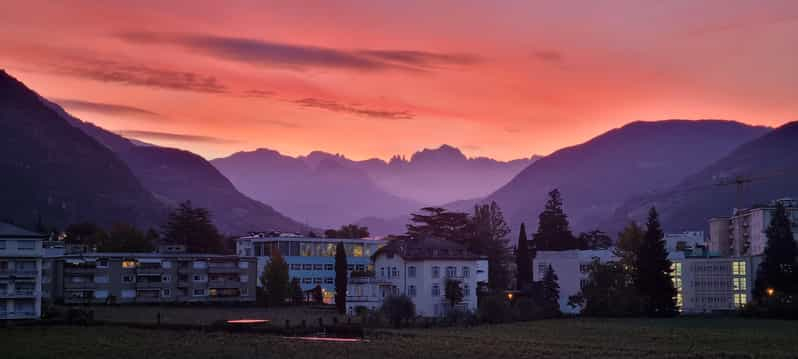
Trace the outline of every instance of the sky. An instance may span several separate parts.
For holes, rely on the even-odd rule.
[[[798,1],[671,0],[597,1],[262,1],[51,1],[28,0],[5,3],[0,14],[0,66],[42,95],[57,102],[77,117],[121,134],[148,142],[190,150],[210,159],[245,150],[267,147],[295,157],[316,150],[345,154],[352,159],[387,158],[445,144],[457,146],[470,156],[486,156],[504,160],[554,152],[633,121],[715,118],[773,127],[798,119]]]

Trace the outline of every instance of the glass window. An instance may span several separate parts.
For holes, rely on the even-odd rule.
[[[94,276],[94,283],[97,283],[104,284],[109,282],[109,276],[105,275],[102,275],[98,276]]]
[[[385,269],[384,267],[380,267],[380,277],[385,277]]]
[[[333,284],[334,282],[334,278],[332,277],[326,277],[324,280],[325,284]]]
[[[304,277],[306,278],[302,278],[302,283],[309,284],[313,283],[312,282],[312,278],[308,277]]]
[[[324,266],[324,270],[334,270],[334,265],[332,264],[325,264]]]
[[[132,260],[125,260],[123,261],[122,262],[122,268],[135,268],[137,263],[136,261]]]
[[[469,278],[470,274],[470,267],[464,266],[462,269],[462,276],[465,278]]]
[[[440,274],[440,267],[436,266],[433,266],[432,269],[432,277],[435,278],[439,278]]]
[[[336,248],[336,244],[334,243],[328,243],[325,245],[326,249],[325,255],[328,256],[335,256]]]
[[[35,241],[31,240],[21,240],[17,241],[17,249],[20,250],[33,250],[35,247]]]
[[[325,256],[326,254],[325,246],[324,243],[320,243],[316,242],[318,243],[314,243],[314,247],[315,255],[318,256]]]
[[[317,277],[313,279],[314,284],[321,284],[323,280],[321,279],[323,278]]]
[[[282,256],[286,256],[290,255],[289,244],[289,242],[285,241],[282,241],[278,242],[278,247],[280,252]]]
[[[452,266],[448,266],[447,268],[446,266],[446,275],[449,279],[450,278],[456,277],[456,267]]]
[[[5,250],[6,248],[6,242],[8,241],[4,240],[0,240],[0,250]]]
[[[416,276],[416,267],[414,266],[409,266],[407,270],[407,273],[408,277],[413,278]]]
[[[392,267],[391,270],[391,276],[394,277],[398,277],[399,275],[399,273],[397,267]]]
[[[125,275],[122,277],[122,281],[128,283],[134,282],[134,276],[130,275]]]
[[[433,284],[431,292],[432,297],[436,297],[440,296],[440,285],[438,284]]]
[[[416,289],[415,285],[409,285],[408,288],[408,296],[413,297],[417,296],[416,295]]]
[[[359,271],[365,271],[365,265],[363,264],[357,264],[356,266],[356,270]]]
[[[194,261],[193,264],[193,268],[196,269],[204,269],[208,267],[208,266],[207,262],[203,261]]]
[[[170,297],[171,295],[171,289],[167,288],[164,288],[162,291],[162,296],[165,297]]]
[[[733,286],[735,291],[745,291],[746,289],[746,278],[742,277],[735,277],[737,278],[733,278]]]
[[[470,286],[468,284],[464,284],[463,289],[463,293],[464,297],[466,297],[470,296]]]
[[[291,264],[290,267],[291,270],[302,270],[302,265],[300,264]]]
[[[323,265],[321,264],[314,264],[313,266],[313,270],[318,270],[316,271],[323,270]]]
[[[289,256],[299,256],[300,254],[300,243],[298,242],[289,242],[290,244],[290,249]]]
[[[301,242],[300,245],[300,250],[301,256],[315,256],[314,249],[314,244],[310,242]]]
[[[101,268],[107,268],[108,266],[108,259],[104,258],[100,259],[98,259],[96,263],[96,267]]]
[[[355,270],[354,269],[354,265],[352,264],[348,264],[347,269],[349,271]]]
[[[193,292],[193,296],[206,296],[206,290],[201,288],[199,289],[194,289]]]
[[[363,245],[361,244],[354,244],[352,247],[352,255],[355,257],[360,257],[364,256]]]
[[[171,261],[162,261],[161,266],[162,264],[162,268],[166,269],[170,269],[172,266],[172,265]]]
[[[311,264],[303,264],[302,267],[303,270],[313,270],[313,265]]]

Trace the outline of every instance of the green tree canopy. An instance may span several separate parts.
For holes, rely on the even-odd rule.
[[[767,296],[773,296],[779,301],[792,303],[798,293],[798,264],[795,260],[798,256],[798,249],[793,235],[792,228],[786,209],[782,203],[777,202],[776,208],[772,215],[770,223],[766,231],[767,240],[763,260],[758,267],[754,290],[754,298],[761,304],[765,304]],[[773,289],[769,294],[768,289]]]
[[[486,256],[488,260],[488,284],[491,288],[499,290],[507,289],[511,281],[511,276],[508,269],[508,265],[511,260],[511,255],[508,236],[511,231],[505,220],[502,212],[495,200],[489,204],[475,206],[474,213],[470,220],[470,224],[466,226],[468,232],[465,236],[468,249],[475,254]]]
[[[594,230],[589,232],[581,233],[578,238],[580,249],[587,250],[598,250],[609,249],[612,245],[612,239],[605,233],[599,230]]]
[[[446,279],[445,284],[445,297],[449,304],[452,309],[458,304],[463,301],[464,295],[462,286],[460,281],[451,279]]]
[[[291,295],[289,279],[289,268],[278,248],[273,248],[270,259],[261,277],[261,284],[263,285],[269,305],[283,305],[288,297]]]
[[[111,228],[106,239],[99,244],[97,248],[98,252],[152,252],[155,248],[155,243],[158,239],[156,231],[150,230],[145,234],[129,224],[114,224]]]
[[[619,234],[619,238],[614,251],[615,255],[620,258],[620,263],[624,265],[631,274],[636,274],[637,254],[645,236],[644,230],[634,222],[630,222]]]
[[[336,288],[335,299],[336,309],[340,314],[344,314],[346,310],[346,300],[348,281],[348,268],[347,257],[343,243],[344,242],[339,242],[336,247],[335,260],[334,266],[335,272],[335,290]]]
[[[65,242],[71,244],[81,244],[93,249],[106,241],[107,237],[107,233],[100,227],[93,223],[87,222],[81,222],[83,223],[70,224],[65,231],[66,233]]]
[[[578,294],[569,297],[569,305],[573,307],[581,307],[581,315],[592,316],[627,316],[639,314],[640,310],[640,304],[636,289],[628,277],[625,266],[619,262],[600,263],[597,259],[590,264],[587,281]]]
[[[326,238],[332,238],[341,239],[350,238],[365,238],[370,236],[368,228],[364,226],[360,226],[352,224],[341,226],[338,230],[330,229],[324,232]]]
[[[540,287],[541,291],[540,296],[541,302],[540,304],[544,313],[548,317],[558,316],[561,314],[559,302],[560,294],[559,295],[560,290],[558,282],[558,278],[552,266],[549,265],[544,274]]]
[[[570,229],[568,220],[563,208],[563,203],[559,189],[554,189],[548,193],[549,197],[544,207],[544,209],[539,215],[538,227],[537,231],[534,235],[534,247],[535,251],[546,250],[563,250],[578,249],[579,245],[577,240],[572,233]]]
[[[677,313],[676,302],[676,291],[673,284],[671,262],[667,257],[666,245],[656,209],[652,207],[649,212],[645,235],[636,256],[636,265],[637,275],[635,279],[635,286],[643,302],[645,313],[650,316],[672,316]]]
[[[167,223],[163,228],[163,238],[165,242],[169,243],[185,245],[189,252],[202,253],[223,253],[223,248],[222,237],[215,226],[211,221],[211,216],[207,209],[197,207],[193,207],[190,201],[186,201],[181,204],[169,214]]]
[[[402,321],[406,321],[414,317],[415,317],[415,305],[411,299],[405,295],[400,295],[398,296],[389,296],[384,299],[382,306],[380,309],[383,314],[388,318],[395,328],[400,328]]]
[[[411,214],[411,223],[407,225],[407,235],[412,238],[416,239],[423,238],[437,238],[450,240],[465,241],[467,235],[469,230],[470,222],[467,213],[457,212],[450,212],[443,208],[435,207],[426,207],[421,209],[421,213],[415,213]]]
[[[532,271],[532,264],[528,246],[527,236],[524,222],[520,227],[519,235],[516,252],[516,264],[517,272],[516,285],[518,289],[522,290],[526,284],[533,280]]]

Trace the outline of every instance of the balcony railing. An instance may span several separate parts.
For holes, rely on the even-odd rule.
[[[208,283],[208,287],[211,288],[240,288],[241,284],[240,280],[210,280]]]
[[[239,273],[240,269],[236,266],[228,267],[230,266],[209,266],[207,270],[210,273]]]

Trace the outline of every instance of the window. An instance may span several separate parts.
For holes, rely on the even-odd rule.
[[[541,263],[539,264],[538,265],[538,274],[539,272],[541,276],[545,273],[548,267],[549,266],[545,263]]]
[[[134,276],[132,275],[123,275],[122,280],[123,282],[127,283],[131,283],[135,281]]]
[[[108,259],[103,258],[97,260],[96,265],[97,268],[107,268],[108,266]]]
[[[244,287],[240,289],[240,296],[248,296],[248,288],[246,287]]]
[[[431,292],[432,297],[436,297],[440,296],[440,285],[438,284],[433,284]]]
[[[392,267],[391,270],[391,276],[394,277],[398,277],[399,275],[399,273],[397,267]]]
[[[409,266],[407,270],[407,273],[408,277],[413,278],[415,278],[416,274],[416,267],[414,266]]]
[[[99,299],[106,299],[109,295],[109,294],[108,290],[98,290],[94,291],[94,298]]]
[[[0,240],[0,250],[5,250],[6,248],[6,242],[8,241],[4,240]]]
[[[249,275],[240,275],[239,279],[241,283],[247,283],[249,281],[248,276]]]
[[[302,267],[303,270],[313,270],[313,265],[311,264],[303,264]]]
[[[743,293],[736,293],[738,294],[734,294],[734,304],[739,307],[744,306],[747,302],[747,294]]]
[[[123,261],[122,262],[122,268],[130,269],[136,267],[137,262],[133,260],[125,260]]]
[[[162,297],[170,297],[171,295],[171,289],[167,288],[163,288],[165,289],[162,289]]]
[[[249,262],[243,261],[239,261],[239,265],[238,263],[239,269],[248,269],[249,267]]]
[[[466,297],[470,296],[470,286],[468,284],[464,284],[463,287],[463,296]]]
[[[359,265],[356,265],[356,270],[359,271],[365,271],[365,265],[361,264],[357,264]]]
[[[172,264],[171,261],[162,261],[161,264],[162,268],[167,269],[168,269],[172,268]]]
[[[589,272],[590,268],[590,264],[586,263],[580,263],[579,268],[579,269],[581,273],[585,273]]]
[[[326,277],[324,280],[325,284],[333,284],[334,282],[334,278],[332,277]]]
[[[738,276],[745,276],[746,274],[746,263],[743,261],[737,261],[733,262],[733,275]]]
[[[321,279],[323,278],[317,277],[316,278],[315,277],[313,281],[314,283],[315,284],[321,284],[323,280]]]
[[[446,266],[446,274],[447,278],[451,278],[456,277],[456,267],[452,266],[448,266],[447,268]]]
[[[313,266],[313,270],[314,270],[318,271],[323,270],[323,265],[321,264],[314,264]]]
[[[734,278],[733,279],[733,287],[735,291],[746,291],[746,278],[742,277],[736,277]]]
[[[334,265],[332,264],[325,264],[324,266],[324,270],[325,270],[329,271],[334,270]]]
[[[17,249],[20,250],[33,250],[35,247],[35,241],[31,240],[21,240],[17,241]]]
[[[193,296],[206,296],[206,290],[203,288],[193,289]]]
[[[207,277],[204,275],[199,274],[195,274],[194,276],[193,274],[193,281],[196,282],[205,282],[207,281]]]
[[[436,266],[433,266],[432,269],[432,277],[435,278],[439,278],[440,276],[440,267]]]
[[[315,256],[314,249],[314,244],[310,242],[301,242],[300,245],[300,250],[301,256]]]
[[[380,277],[385,277],[385,269],[384,267],[380,267]]]
[[[302,283],[307,284],[311,284],[312,282],[312,278],[308,277],[304,277],[306,278],[302,278]]]
[[[408,288],[407,292],[408,296],[413,297],[417,296],[416,295],[416,289],[415,285],[409,285]]]
[[[361,257],[364,255],[363,252],[363,245],[361,244],[354,244],[352,248],[352,255],[355,257]]]
[[[206,269],[208,265],[207,262],[203,261],[194,261],[193,264],[193,268],[196,269]]]
[[[167,283],[171,282],[171,276],[167,275],[162,275],[161,280],[163,283]]]
[[[352,264],[348,264],[347,269],[349,271],[355,270],[354,269],[354,265]]]
[[[291,270],[300,270],[302,269],[302,265],[300,264],[291,264],[290,266]]]
[[[121,291],[121,297],[124,298],[135,298],[136,296],[136,291],[133,289],[125,289]]]
[[[106,275],[98,275],[94,276],[94,283],[98,283],[102,284],[109,283],[109,277]]]
[[[466,266],[462,267],[462,274],[463,278],[469,278],[470,276],[470,268]]]

